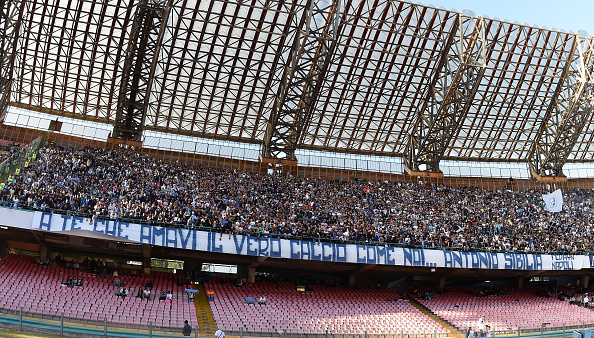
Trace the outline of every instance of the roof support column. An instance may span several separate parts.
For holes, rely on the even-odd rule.
[[[418,113],[417,120],[408,141],[405,151],[405,169],[410,175],[427,176],[442,176],[439,163],[467,114],[485,69],[486,61],[486,47],[485,24],[483,18],[459,15],[457,24],[452,27],[458,31],[452,33],[442,55],[423,104]]]
[[[594,98],[594,39],[577,36],[572,49],[571,58],[568,62],[564,71],[565,75],[559,84],[555,96],[551,102],[530,153],[530,168],[532,176],[540,181],[567,180],[562,169],[593,110]]]
[[[0,91],[0,124],[4,122],[10,99],[13,75],[13,69],[19,35],[20,25],[24,14],[24,10],[27,0],[0,0]]]
[[[171,5],[171,0],[142,0],[138,5],[130,35],[130,39],[127,48],[123,69],[113,134],[107,143],[123,144],[140,147],[142,143],[142,135],[152,82],[156,66],[160,48]]]
[[[309,9],[302,19],[293,43],[275,99],[263,141],[261,157],[263,163],[278,163],[274,167],[278,170],[279,166],[296,166],[297,159],[295,155],[296,148],[316,102],[319,90],[324,79],[336,41],[337,30],[339,24],[340,0],[323,1],[319,0],[311,0],[307,3]]]

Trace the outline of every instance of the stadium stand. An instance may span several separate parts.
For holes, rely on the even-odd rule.
[[[551,294],[550,297],[538,296],[536,290],[530,287],[519,290],[511,290],[508,294],[478,297],[475,289],[469,288],[454,287],[449,289],[448,293],[435,295],[435,300],[416,299],[422,304],[439,316],[463,330],[470,327],[477,331],[477,322],[480,317],[484,315],[484,321],[496,331],[513,331],[519,328],[529,330],[540,329],[543,323],[547,323],[552,327],[560,328],[560,327],[594,322],[594,312],[588,308],[570,304],[569,301],[559,300],[556,294]]]
[[[456,250],[471,250],[553,253],[560,252],[581,253],[594,251],[594,244],[587,239],[592,235],[590,206],[594,196],[591,190],[573,189],[565,192],[564,212],[552,213],[544,211],[541,191],[482,190],[476,187],[462,187],[384,182],[354,181],[350,182],[266,175],[173,163],[125,151],[90,148],[72,149],[57,147],[43,149],[43,156],[12,182],[10,188],[0,191],[0,203],[6,206],[62,212],[76,211],[85,217],[99,217],[180,227],[211,229],[218,232],[345,242],[351,241],[430,248],[452,248]]]
[[[9,141],[9,140],[0,139],[0,163],[1,163],[7,159],[13,152],[25,146],[25,144],[18,142]]]
[[[188,303],[185,288],[174,283],[174,275],[169,273],[153,272],[150,276],[153,283],[153,295],[159,290],[172,290],[173,300],[170,304],[159,300],[157,296],[147,300],[135,297],[139,288],[145,286],[146,276],[131,276],[119,277],[130,291],[128,296],[123,299],[115,295],[114,276],[102,277],[98,274],[68,269],[61,266],[46,266],[34,264],[33,257],[20,255],[9,255],[0,262],[0,287],[3,291],[0,295],[0,308],[18,310],[22,307],[23,311],[58,316],[63,312],[65,317],[98,321],[103,321],[105,317],[111,323],[147,325],[151,322],[157,327],[166,327],[181,328],[185,319],[196,318],[194,303]],[[61,284],[69,277],[83,279],[83,286],[68,287]]]
[[[288,333],[323,334],[327,330],[332,334],[391,334],[403,332],[405,334],[436,333],[450,333],[447,329],[423,313],[407,301],[399,300],[400,296],[393,291],[384,289],[369,289],[353,290],[342,287],[335,287],[312,285],[310,291],[297,291],[294,284],[286,283],[275,284],[267,283],[257,283],[237,288],[231,283],[208,282],[205,288],[215,291],[215,297],[211,304],[213,314],[218,325],[228,331],[238,332],[242,327],[245,332],[282,333],[286,329]],[[266,297],[266,305],[248,304],[247,297],[254,297],[257,301],[261,295]]]

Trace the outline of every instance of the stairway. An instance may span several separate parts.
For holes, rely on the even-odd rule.
[[[199,326],[199,336],[213,336],[217,328],[208,299],[207,298],[206,291],[203,283],[199,283],[192,286],[200,291],[194,298],[194,303],[196,310],[197,319],[197,323]]]
[[[451,337],[458,338],[465,338],[465,332],[459,329],[452,324],[436,314],[413,298],[409,296],[406,296],[410,304],[411,304],[420,310],[421,312],[430,317],[451,332]]]

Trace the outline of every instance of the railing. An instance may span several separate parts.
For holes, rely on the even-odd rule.
[[[46,209],[23,206],[22,203],[16,204],[12,201],[6,201],[0,200],[0,207],[30,211],[40,211],[79,217],[86,218],[94,218],[97,220],[118,221],[122,222],[163,227],[187,229],[218,233],[222,235],[227,235],[232,234],[285,239],[342,244],[347,244],[370,245],[402,248],[439,250],[469,252],[512,253],[540,254],[559,255],[574,255],[578,254],[589,255],[594,255],[594,252],[586,251],[573,252],[569,251],[554,251],[532,250],[499,250],[487,247],[476,247],[462,246],[452,247],[441,245],[425,245],[406,243],[346,240],[327,238],[320,238],[308,236],[298,236],[290,234],[276,234],[262,233],[255,231],[244,230],[241,232],[221,233],[221,228],[198,226],[179,223],[167,223],[151,221],[140,219],[117,217],[112,217],[68,210],[44,208]]]
[[[62,316],[57,316],[40,313],[26,312],[27,311],[6,309],[0,308],[0,315],[8,315],[20,318],[39,319],[46,321],[56,322],[61,324],[68,323],[79,325],[83,325],[108,329],[123,330],[142,331],[147,332],[152,331],[156,331],[164,333],[172,333],[179,334],[183,327],[165,327],[153,325],[152,324],[146,325],[110,322],[105,319],[101,320],[96,320],[70,317],[64,313]]]
[[[20,310],[14,310],[0,309],[0,327],[5,327],[28,331],[42,328],[46,331],[56,331],[63,335],[72,335],[73,331],[77,335],[94,335],[108,337],[140,337],[165,338],[179,336],[182,328],[167,328],[150,325],[121,324],[105,321],[97,321],[61,316],[53,316],[27,312]],[[302,338],[431,338],[460,337],[460,334],[437,333],[437,331],[414,334],[407,334],[402,331],[388,334],[371,334],[366,332],[362,334],[335,334],[327,330],[321,334],[288,332],[295,330],[284,329],[273,333],[264,332],[230,331],[225,330],[226,336],[235,336],[240,338],[249,337]],[[528,338],[561,337],[571,337],[573,331],[590,329],[592,324],[580,324],[564,325],[560,327],[549,327],[549,323],[542,323],[541,328],[527,330],[519,328],[494,331],[492,337],[521,337]],[[199,327],[194,327],[192,337],[207,336],[199,331]],[[465,337],[469,336],[467,331]]]

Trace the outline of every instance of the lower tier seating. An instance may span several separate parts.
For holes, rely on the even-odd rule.
[[[63,313],[65,317],[101,321],[106,317],[108,322],[126,324],[148,325],[151,321],[154,326],[177,328],[183,327],[184,320],[196,322],[196,311],[193,303],[189,303],[185,291],[185,286],[179,286],[175,283],[173,274],[169,273],[155,272],[150,275],[153,285],[153,295],[162,290],[172,290],[173,302],[159,301],[158,296],[150,300],[135,297],[139,289],[143,287],[148,276],[140,277],[118,277],[129,289],[129,295],[123,299],[115,295],[114,276],[103,277],[99,275],[60,267],[46,267],[34,264],[32,256],[10,255],[0,262],[0,308],[18,310],[22,307],[25,312],[59,316]],[[61,285],[70,276],[75,278],[82,277],[83,286],[68,287]]]
[[[216,293],[211,306],[216,323],[226,331],[240,331],[241,327],[246,332],[281,333],[286,329],[288,333],[323,333],[327,330],[332,334],[394,334],[402,332],[406,334],[421,333],[445,333],[449,331],[406,301],[397,301],[399,295],[390,290],[352,290],[342,287],[312,286],[313,291],[297,291],[294,284],[271,284],[257,283],[237,288],[231,284],[214,281],[206,284],[206,289]],[[257,301],[262,295],[267,299],[266,305],[258,305]],[[247,297],[254,297],[256,305],[247,304]]]
[[[556,293],[548,297],[538,297],[534,288],[526,288],[519,291],[513,290],[506,295],[478,297],[473,289],[465,288],[449,288],[448,293],[435,295],[435,300],[418,300],[424,305],[439,316],[453,324],[459,328],[464,330],[470,327],[476,330],[479,318],[483,316],[486,324],[496,331],[505,331],[521,329],[539,329],[543,323],[549,323],[546,327],[576,326],[585,323],[594,323],[594,311],[586,308],[571,304],[567,301],[559,300]]]

